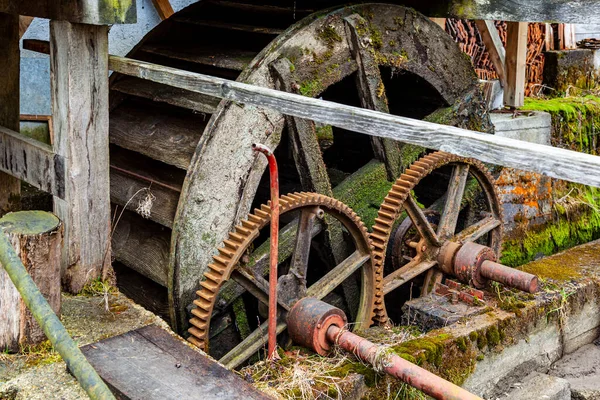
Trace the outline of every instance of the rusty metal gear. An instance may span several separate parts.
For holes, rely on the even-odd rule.
[[[300,297],[308,296],[322,298],[355,272],[361,269],[360,298],[353,322],[356,329],[371,326],[373,319],[374,292],[381,292],[382,274],[377,275],[372,255],[372,248],[367,230],[358,216],[351,208],[339,201],[320,194],[310,193],[294,193],[280,197],[280,214],[285,218],[285,214],[295,210],[301,213],[305,210],[314,213],[317,207],[319,217],[324,218],[321,210],[341,223],[351,237],[355,248],[352,254],[307,288],[304,280],[305,289]],[[197,292],[198,297],[194,302],[195,307],[192,311],[190,334],[189,341],[205,351],[209,351],[209,328],[219,293],[224,283],[233,278],[238,284],[240,276],[248,286],[249,280],[259,284],[262,279],[263,287],[254,287],[252,294],[265,290],[264,283],[268,284],[261,274],[252,273],[244,263],[243,259],[251,247],[253,242],[259,235],[260,230],[270,223],[270,209],[268,205],[263,205],[239,224],[229,235],[209,266],[200,284],[201,288]],[[264,323],[219,360],[225,365],[232,368],[237,367],[263,347],[266,330],[261,331]],[[280,311],[286,313],[296,299],[292,298],[288,303],[278,299]],[[280,314],[278,326],[278,334],[285,329],[285,318]],[[281,275],[278,284],[278,292],[282,292],[280,285],[288,283]],[[297,230],[296,243],[300,241],[301,231]]]
[[[416,249],[416,254],[412,261],[393,273],[385,276],[381,291],[375,292],[375,320],[382,325],[388,322],[384,299],[385,294],[418,275],[430,270],[438,264],[437,257],[441,254],[440,250],[444,245],[459,242],[476,241],[487,234],[487,245],[499,256],[502,233],[502,207],[494,183],[494,179],[482,163],[474,159],[461,157],[443,152],[434,152],[423,157],[414,163],[397,179],[382,204],[370,235],[374,249],[375,270],[381,271],[386,257],[386,250],[396,221],[405,210],[413,223],[417,222],[419,226],[415,226],[419,232],[421,240],[410,244]],[[434,171],[445,166],[454,166],[443,211],[450,210],[445,220],[443,213],[436,233],[410,194],[422,179]],[[474,177],[482,189],[489,211],[483,219],[455,234],[457,220],[466,181],[469,175]],[[454,217],[450,216],[454,212]]]

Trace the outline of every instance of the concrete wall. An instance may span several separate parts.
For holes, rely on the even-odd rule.
[[[21,52],[21,80],[20,84],[21,90],[21,113],[47,115],[51,114],[50,97],[50,73],[49,56],[25,50]],[[124,56],[152,29],[160,23],[160,19],[153,5],[151,0],[137,0],[137,16],[138,20],[137,24],[119,25],[113,25],[110,30],[109,37],[109,53]],[[49,40],[49,24],[48,20],[36,18],[24,35],[24,39],[32,39]],[[176,12],[198,1],[194,0],[170,0],[172,7]]]

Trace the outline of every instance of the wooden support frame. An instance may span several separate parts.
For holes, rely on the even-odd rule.
[[[528,23],[524,22],[507,22],[507,41],[505,69],[506,73],[506,84],[504,94],[504,104],[510,107],[523,107],[526,79],[527,38],[528,36]]]
[[[50,51],[53,128],[54,132],[54,152],[65,159],[65,199],[54,198],[54,211],[65,225],[63,255],[63,288],[74,293],[79,292],[86,283],[98,277],[110,263],[110,211],[108,109],[108,27],[69,23],[64,21],[50,21]]]
[[[497,30],[493,21],[487,20],[477,20],[475,22],[490,56],[492,62],[500,80],[502,87],[506,87],[505,56],[505,49]]]
[[[137,19],[136,4],[136,0],[0,0],[0,12],[9,14],[43,18],[80,23],[99,25],[119,24],[128,23],[135,23]]]
[[[19,16],[0,13],[0,71],[3,71],[0,75],[0,125],[12,131],[19,131],[19,119],[20,107],[19,96],[20,90],[19,86],[20,68],[19,31]],[[8,169],[2,168],[6,164],[2,162],[0,178],[0,215],[20,209],[20,202],[21,184],[20,180],[6,173]]]
[[[541,145],[467,130],[378,112],[256,86],[116,56],[110,56],[109,68],[113,71],[196,92],[240,103],[274,109],[283,114],[312,120],[352,131],[390,139],[473,158],[498,165],[540,173],[555,178],[600,187],[600,157],[545,145]]]

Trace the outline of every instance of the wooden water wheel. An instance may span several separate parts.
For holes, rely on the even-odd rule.
[[[138,301],[169,318],[172,326],[181,333],[187,326],[189,311],[201,278],[217,249],[234,225],[255,206],[268,200],[268,181],[264,175],[266,162],[251,151],[250,144],[257,141],[275,148],[281,171],[282,193],[300,190],[317,192],[334,197],[350,186],[370,187],[373,177],[363,171],[381,170],[389,182],[382,195],[391,187],[391,182],[425,150],[281,115],[273,111],[229,102],[135,78],[116,75],[112,77],[110,126],[111,148],[111,199],[115,206],[126,207],[113,235],[113,251],[120,288]],[[162,23],[137,46],[129,57],[169,66],[416,118],[421,118],[486,131],[490,126],[479,92],[478,81],[470,63],[447,34],[433,22],[410,9],[395,5],[373,4],[336,8],[336,1],[298,1],[285,8],[275,1],[253,2],[210,0],[191,5]],[[336,259],[340,250],[334,227],[321,237],[324,258]],[[222,310],[220,330],[235,335],[233,309]],[[294,239],[281,236],[282,249]],[[375,213],[383,197],[372,199]],[[361,197],[377,196],[368,190]],[[148,212],[147,219],[135,212]],[[323,11],[324,4],[334,7]]]

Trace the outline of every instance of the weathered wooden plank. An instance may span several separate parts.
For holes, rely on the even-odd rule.
[[[397,116],[279,91],[214,77],[115,56],[110,56],[110,66],[112,70],[128,75],[136,76],[181,88],[241,103],[274,109],[284,114],[313,120],[326,124],[366,134],[388,138],[433,149],[444,151],[466,157],[473,157],[489,163],[536,172],[560,179],[600,187],[600,158],[592,155],[496,136],[444,125]]]
[[[0,12],[16,15],[23,15],[58,20],[96,25],[107,25],[112,24],[135,23],[137,20],[136,5],[136,0],[21,0],[17,1],[11,0],[0,0]]]
[[[502,85],[504,88],[506,85],[505,60],[505,49],[497,30],[493,21],[485,20],[476,20],[476,24],[490,57]]]
[[[526,79],[527,38],[528,28],[528,23],[511,22],[507,22],[507,41],[505,70],[506,74],[506,84],[504,90],[504,104],[511,107],[523,107]]]
[[[171,5],[169,0],[152,0],[152,2],[161,20],[164,20],[170,17],[174,14],[174,11]]]
[[[63,251],[63,286],[67,291],[78,293],[86,283],[97,278],[110,263],[110,204],[109,165],[108,112],[108,27],[78,24],[60,21],[50,21],[50,51],[53,127],[55,135],[53,146],[56,153],[65,158],[65,168],[66,174],[64,199],[55,198],[54,205],[55,214],[65,223],[65,235]]]
[[[193,349],[183,341],[155,325],[151,325],[83,347],[82,351],[91,364],[119,399],[143,400],[164,399],[182,400],[189,399],[267,399],[268,397],[253,387],[236,374],[226,369],[202,353]]]
[[[160,102],[184,108],[198,112],[210,114],[214,113],[220,101],[220,99],[181,89],[168,86],[137,78],[129,77],[125,77],[111,85],[111,89],[126,94],[144,98],[156,102]]]
[[[152,158],[183,169],[187,169],[196,148],[198,142],[207,122],[201,115],[184,114],[175,110],[167,110],[156,105],[129,100],[113,111],[110,118],[110,142],[121,147],[138,152]]]
[[[62,241],[62,229],[60,220],[50,213],[39,211],[23,211],[8,214],[0,219],[1,234],[6,234],[16,253],[30,276],[55,313],[60,315],[61,301],[61,271],[60,256]],[[47,338],[34,318],[4,269],[0,267],[0,348],[17,352],[24,346],[31,346],[38,345]]]
[[[19,16],[0,13],[0,71],[3,71],[0,75],[0,125],[14,131],[19,131],[19,118],[20,108],[19,97],[20,89],[19,84],[20,78],[19,23]],[[20,204],[21,182],[16,178],[6,173],[0,172],[0,215],[7,212],[19,210]]]
[[[65,195],[65,160],[63,156],[54,153],[51,146],[26,136],[3,127],[0,128],[0,170],[12,176],[25,181],[30,184],[55,196],[64,199]]]
[[[600,2],[596,0],[573,0],[569,1],[559,0],[515,0],[511,1],[499,0],[438,0],[430,1],[406,0],[402,2],[431,17],[451,17],[478,20],[494,20],[540,22],[589,23],[600,23]]]
[[[111,201],[132,211],[141,210],[148,213],[145,217],[162,225],[171,228],[174,220],[185,172],[181,170],[169,171],[169,167],[160,163],[144,162],[140,163],[142,167],[136,165],[134,156],[130,155],[132,159],[128,161],[123,154],[111,154],[111,171],[110,175]],[[142,169],[146,165],[149,169]]]
[[[363,108],[382,112],[389,113],[388,102],[378,63],[375,59],[375,53],[370,35],[367,22],[358,14],[354,14],[345,18],[346,36],[353,56],[358,66],[357,79],[360,100]],[[376,158],[385,163],[389,181],[393,181],[399,177],[401,162],[399,143],[388,139],[373,137],[372,142]]]
[[[112,253],[116,260],[128,267],[151,279],[162,286],[167,287],[170,240],[171,234],[170,230],[136,215],[130,211],[126,211],[121,215],[121,207],[117,211],[117,216],[122,215],[115,224],[112,240]]]

